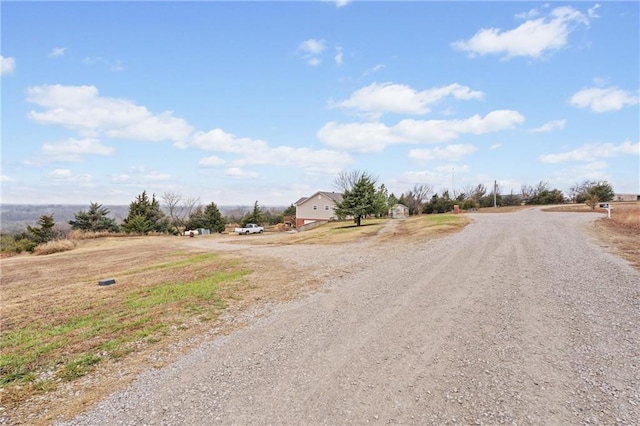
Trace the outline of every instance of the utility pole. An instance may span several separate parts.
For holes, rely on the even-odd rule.
[[[494,196],[494,207],[497,207],[497,182],[498,181],[494,180],[494,192],[493,190]]]
[[[454,169],[452,166],[452,193],[454,200],[456,197],[455,193],[454,178]]]

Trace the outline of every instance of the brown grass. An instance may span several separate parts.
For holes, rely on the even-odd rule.
[[[227,333],[243,325],[242,312],[258,304],[289,300],[321,284],[283,262],[257,258],[245,259],[234,253],[214,253],[184,244],[181,237],[153,236],[124,238],[116,237],[75,239],[76,249],[50,256],[35,256],[24,254],[0,260],[2,269],[2,314],[0,324],[2,330],[0,395],[4,412],[14,423],[41,425],[53,423],[56,419],[73,417],[116,389],[126,385],[139,373],[150,367],[161,367],[189,349],[216,334]],[[368,239],[373,242],[419,238],[432,238],[461,229],[469,220],[463,215],[427,215],[400,221],[384,219],[365,220],[360,228],[349,222],[331,223],[312,231],[295,234],[285,233],[259,237],[215,235],[202,238],[222,238],[250,244],[331,244]],[[114,277],[116,285],[98,286],[98,280]],[[226,274],[222,280],[209,285],[209,281],[214,274]],[[192,293],[177,297],[193,286]]]
[[[595,232],[599,239],[605,243],[610,250],[629,261],[636,269],[640,270],[640,203],[614,203],[610,219],[604,217],[595,222]]]
[[[50,241],[46,243],[40,244],[34,248],[33,255],[46,255],[68,251],[73,250],[77,245],[77,241],[67,240],[56,240],[54,241]]]

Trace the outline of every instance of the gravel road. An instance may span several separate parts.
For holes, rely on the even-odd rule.
[[[443,239],[407,244],[356,243],[333,246],[271,246],[225,245],[232,249],[293,260],[326,283],[319,290],[297,301],[268,307],[268,314],[254,317],[246,328],[207,343],[168,367],[143,373],[130,387],[105,399],[93,410],[65,424],[72,425],[337,424],[587,424],[640,424],[640,274],[619,258],[608,253],[585,230],[598,214],[548,213],[533,209],[515,213],[471,215],[474,221],[461,232]]]

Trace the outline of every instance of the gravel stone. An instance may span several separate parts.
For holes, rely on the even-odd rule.
[[[201,346],[165,368],[151,369],[138,377],[130,387],[108,397],[90,411],[63,425],[327,424],[605,424],[634,425],[640,417],[640,274],[623,260],[605,251],[585,230],[598,215],[578,213],[549,213],[531,209],[515,213],[470,215],[474,221],[461,232],[441,239],[407,244],[361,242],[328,246],[212,244],[214,250],[236,250],[289,260],[325,284],[317,291],[294,302],[266,306],[240,320],[249,323],[246,327]]]

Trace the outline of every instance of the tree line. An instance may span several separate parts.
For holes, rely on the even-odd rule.
[[[440,193],[435,193],[431,184],[417,184],[399,196],[389,192],[384,184],[377,185],[377,178],[365,171],[342,171],[334,180],[334,187],[342,192],[342,200],[336,204],[335,213],[341,219],[352,218],[359,227],[364,218],[386,216],[391,208],[399,203],[407,206],[410,215],[441,213],[452,211],[455,205],[467,210],[496,206],[561,204],[567,202],[585,203],[594,210],[598,203],[614,200],[615,192],[609,182],[586,180],[571,187],[568,195],[542,181],[535,185],[522,185],[519,193],[502,194],[497,184],[490,192],[483,184],[465,186],[459,192],[444,190]],[[224,218],[214,201],[203,206],[198,198],[189,198],[173,192],[164,192],[161,203],[154,193],[150,196],[144,191],[130,203],[128,215],[120,225],[110,215],[109,209],[98,203],[91,202],[87,211],[78,211],[68,223],[73,231],[142,234],[156,233],[177,235],[189,230],[204,228],[214,232],[223,232],[227,223],[239,223],[242,227],[249,223],[264,225],[282,223],[287,216],[295,216],[296,208],[293,203],[285,209],[265,209],[255,202],[250,212],[237,211]],[[32,251],[39,244],[58,239],[64,236],[60,230],[56,229],[53,215],[41,215],[35,226],[27,226],[25,231],[14,235],[2,237],[2,251]]]

